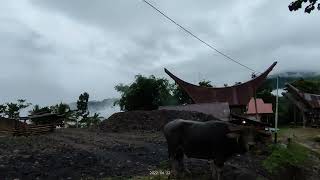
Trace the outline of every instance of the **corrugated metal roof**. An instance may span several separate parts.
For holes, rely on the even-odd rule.
[[[232,106],[240,106],[238,105],[246,106],[250,100],[250,99],[254,94],[254,90],[258,88],[263,82],[267,76],[272,70],[277,63],[275,62],[263,73],[259,76],[251,80],[241,84],[228,87],[216,88],[211,88],[198,86],[184,81],[180,79],[174,75],[166,69],[165,70],[166,73],[185,91],[195,103],[205,103],[222,102],[226,102]]]
[[[264,101],[262,99],[258,98],[257,97],[256,102],[257,106],[258,114],[271,114],[273,113],[272,104],[270,103],[264,103]],[[251,98],[247,107],[248,110],[247,110],[246,114],[256,114],[256,110],[255,105],[254,98]]]

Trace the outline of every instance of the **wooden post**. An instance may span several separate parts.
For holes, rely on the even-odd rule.
[[[254,96],[255,110],[256,120],[259,120],[258,116],[258,112],[256,98],[256,90],[254,87]]]
[[[303,128],[305,128],[307,123],[307,118],[305,112],[302,112],[303,122]]]
[[[277,143],[277,136],[278,122],[278,102],[279,96],[278,92],[279,86],[279,76],[277,76],[277,83],[276,87],[277,85],[276,96],[276,107],[275,122],[275,131],[274,142]]]
[[[296,113],[296,109],[297,109],[295,105],[294,104],[292,105],[293,107],[294,123],[296,127],[297,124],[297,120]]]

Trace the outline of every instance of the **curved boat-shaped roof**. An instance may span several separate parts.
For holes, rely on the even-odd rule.
[[[246,106],[254,95],[254,91],[260,86],[278,62],[274,62],[265,72],[258,76],[246,82],[241,84],[228,87],[213,88],[205,87],[198,86],[184,81],[174,75],[166,69],[165,70],[166,73],[185,91],[195,103],[201,103],[224,102],[228,102],[230,106]]]

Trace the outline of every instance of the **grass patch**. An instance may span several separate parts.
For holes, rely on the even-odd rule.
[[[169,160],[163,160],[165,161],[161,161],[159,165],[159,168],[162,169],[166,170],[170,169],[170,164]]]
[[[289,166],[293,166],[295,167],[306,161],[308,157],[309,151],[308,149],[296,143],[292,143],[286,147],[282,145],[271,145],[270,148],[272,153],[271,154],[268,158],[263,161],[263,166],[271,173],[276,173],[279,169],[284,168]]]

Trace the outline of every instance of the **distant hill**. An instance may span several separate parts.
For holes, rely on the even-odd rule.
[[[96,100],[88,102],[88,109],[90,113],[90,114],[99,113],[100,113],[100,115],[107,118],[108,117],[114,113],[117,112],[121,111],[120,110],[119,106],[113,106],[115,101],[119,99],[113,98],[109,98],[101,101],[96,101]],[[75,102],[69,104],[70,108],[73,110],[77,109],[77,103]]]
[[[276,79],[278,75],[279,77],[279,88],[284,88],[285,84],[288,83],[293,82],[300,79],[320,81],[320,73],[314,72],[285,72],[277,74],[271,75],[267,78],[267,79],[265,83],[270,87],[272,87],[272,89],[276,89]]]

